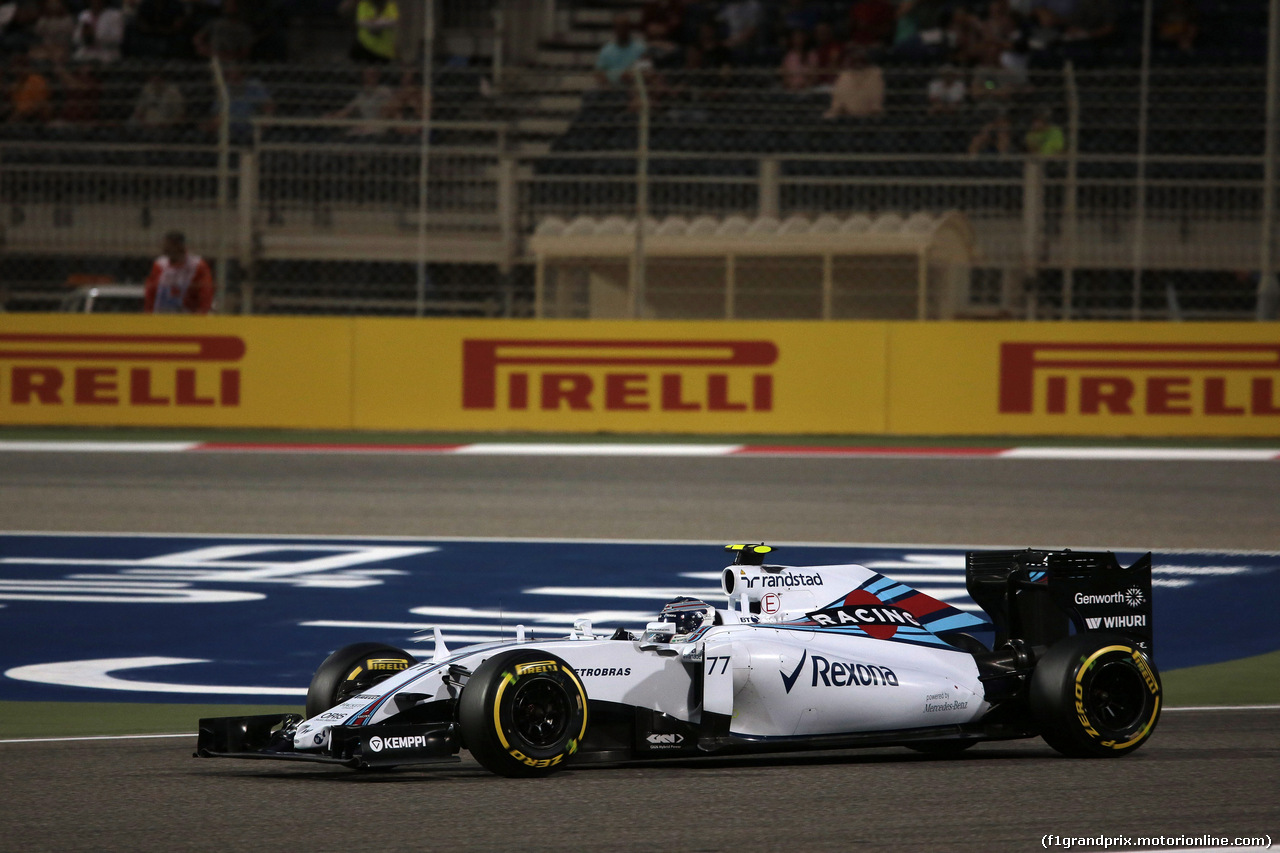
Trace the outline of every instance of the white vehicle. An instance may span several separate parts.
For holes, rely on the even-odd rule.
[[[783,750],[898,745],[933,753],[958,752],[980,741],[1040,736],[1069,756],[1120,756],[1134,751],[1153,733],[1161,707],[1161,682],[1152,661],[1150,555],[1123,569],[1111,554],[1062,551],[978,551],[967,554],[967,589],[994,625],[859,565],[796,567],[764,564],[768,545],[733,545],[737,558],[721,575],[727,607],[679,597],[642,631],[598,636],[584,619],[567,639],[529,641],[523,637],[448,651],[437,629],[435,655],[427,662],[382,643],[361,643],[335,651],[317,670],[308,692],[306,714],[201,719],[196,756],[316,761],[367,769],[455,760],[462,747],[494,773],[512,777],[545,775],[572,763]],[[964,631],[995,627],[994,650]]]
[[[143,313],[145,298],[145,286],[137,284],[98,284],[80,286],[63,298],[59,310],[64,312],[83,313]]]

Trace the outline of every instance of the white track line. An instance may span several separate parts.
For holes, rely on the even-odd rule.
[[[1163,711],[1170,712],[1195,711],[1199,712],[1230,711],[1246,710],[1250,711],[1259,710],[1280,710],[1280,704],[1270,704],[1268,705],[1235,705],[1213,706],[1187,706],[1165,707]]]
[[[1145,460],[1171,461],[1272,461],[1280,458],[1280,449],[1210,448],[1089,447],[1019,447],[1002,452],[998,458],[1009,459],[1066,460]]]
[[[84,741],[102,741],[121,740],[186,738],[197,737],[196,733],[169,734],[122,735],[108,736],[78,736],[56,737],[28,738],[0,739],[0,744],[31,743],[73,742]]]
[[[1014,447],[974,453],[956,452],[921,447],[809,448],[805,446],[770,445],[768,450],[753,450],[752,444],[602,443],[482,442],[443,447],[345,444],[320,446],[266,443],[222,446],[218,443],[168,441],[0,441],[0,452],[68,452],[161,453],[195,451],[241,453],[339,454],[370,453],[485,456],[602,457],[686,457],[831,459],[891,459],[942,458],[968,460],[996,459],[1082,461],[1280,461],[1280,448],[1074,447]]]
[[[151,442],[139,441],[0,441],[0,452],[106,452],[151,453],[182,452],[192,450],[200,446],[200,442],[158,441]]]

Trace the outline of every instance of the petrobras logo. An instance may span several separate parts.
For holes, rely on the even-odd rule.
[[[582,677],[622,677],[631,675],[631,667],[620,667],[618,668],[596,668],[576,669],[577,674]]]
[[[1140,607],[1146,602],[1144,591],[1138,588],[1130,588],[1130,589],[1109,594],[1089,594],[1077,592],[1074,597],[1074,603],[1081,605],[1116,604],[1124,604],[1135,609]]]
[[[805,650],[792,672],[780,671],[785,691],[788,695],[800,679],[808,660],[810,673],[809,686],[815,688],[820,687],[899,687],[899,681],[894,671],[888,667],[873,664],[838,661],[816,654],[810,657]]]
[[[1215,344],[1008,342],[1001,344],[998,412],[1002,414],[1093,415],[1120,416],[1148,415],[1242,417],[1280,415],[1277,382],[1280,377],[1280,344]]]
[[[0,400],[6,405],[34,407],[199,408],[235,408],[241,402],[241,373],[238,365],[247,350],[242,337],[219,335],[34,334],[0,333]]]
[[[421,735],[383,738],[375,735],[366,742],[370,750],[375,753],[379,753],[385,750],[393,750],[422,748],[428,746],[428,738]]]
[[[823,578],[818,574],[805,574],[797,572],[787,572],[783,573],[764,573],[754,577],[746,577],[744,572],[742,581],[748,589],[761,588],[790,588],[823,586]]]
[[[770,369],[780,355],[775,342],[758,340],[692,341],[682,340],[508,339],[465,339],[462,352],[463,408],[469,410],[600,412],[771,412],[774,404],[774,375]]]

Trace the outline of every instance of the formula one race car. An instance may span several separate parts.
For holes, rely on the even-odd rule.
[[[991,618],[992,624],[859,565],[796,567],[765,564],[768,545],[732,545],[736,560],[721,575],[728,606],[722,609],[692,598],[677,598],[637,635],[620,628],[610,636],[598,636],[584,619],[567,639],[527,641],[519,628],[515,639],[447,651],[437,629],[435,657],[421,663],[402,650],[378,643],[355,644],[332,653],[317,670],[307,695],[306,720],[297,714],[201,719],[196,756],[311,761],[367,769],[450,761],[465,747],[485,768],[507,777],[540,776],[574,763],[751,752],[899,745],[930,753],[955,753],[981,741],[1042,736],[1055,750],[1075,758],[1129,755],[1151,737],[1161,710],[1161,684],[1152,657],[1151,554],[1123,569],[1112,554],[1038,550],[970,552],[967,556],[967,591]],[[993,649],[965,632],[994,629]]]

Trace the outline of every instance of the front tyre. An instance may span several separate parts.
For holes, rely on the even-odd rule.
[[[332,653],[320,666],[314,675],[308,690],[306,704],[306,717],[310,719],[383,681],[415,664],[415,657],[402,650],[382,643],[364,642],[345,646]]]
[[[463,744],[483,767],[499,775],[510,777],[541,777],[562,768],[565,761],[580,748],[588,726],[587,697],[582,683],[571,667],[554,655],[534,650],[514,650],[491,657],[478,667],[467,681],[460,697],[458,711]]]
[[[1043,739],[1058,752],[1071,757],[1118,757],[1133,752],[1149,738],[1157,725],[1162,699],[1160,676],[1145,655],[1133,642],[1117,635],[1086,633],[1071,636],[1051,647],[1033,672],[1029,696],[1031,713],[1040,726]]]

